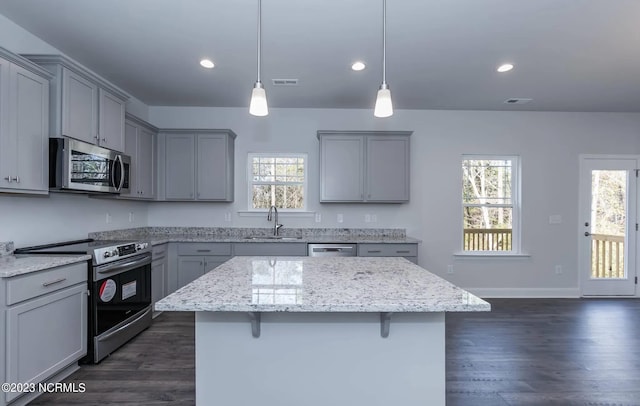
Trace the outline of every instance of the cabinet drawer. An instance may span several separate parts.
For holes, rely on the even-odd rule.
[[[417,244],[400,244],[391,243],[387,244],[358,244],[358,256],[417,256]]]
[[[231,243],[183,243],[178,246],[178,255],[231,255]]]
[[[167,253],[167,248],[168,244],[163,244],[159,245],[156,245],[152,247],[152,259],[153,261],[160,260],[165,258]]]
[[[80,283],[87,281],[87,262],[81,262],[79,263],[55,268],[48,270],[21,275],[8,279],[6,287],[7,291],[6,300],[6,304],[10,305],[32,298]]]

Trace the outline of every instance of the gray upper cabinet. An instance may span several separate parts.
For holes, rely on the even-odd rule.
[[[125,143],[124,152],[131,157],[130,189],[130,193],[121,193],[121,197],[140,199],[151,199],[155,197],[154,155],[154,146],[157,129],[149,124],[132,115],[127,114],[125,126]]]
[[[320,202],[400,203],[409,201],[410,159],[410,131],[318,131],[318,138],[320,142]]]
[[[49,117],[49,81],[51,76],[44,70],[24,59],[0,48],[0,192],[48,194],[48,139]]]
[[[99,126],[98,130],[99,140],[99,145],[117,151],[124,151],[124,135],[125,113],[125,101],[101,87],[99,90],[99,121]]]
[[[231,130],[200,130],[189,133],[189,129],[177,132],[165,132],[164,149],[164,167],[161,176],[164,180],[164,195],[166,200],[185,200],[218,201],[228,202],[233,201],[234,191],[233,187],[234,179],[233,165],[234,161],[234,140],[236,136]]]
[[[364,137],[359,135],[352,136],[346,135],[334,135],[328,134],[320,137],[321,201],[345,201],[358,202],[364,200]]]
[[[398,202],[409,201],[409,179],[410,175],[409,164],[409,136],[394,136],[376,135],[366,137],[366,193],[365,200],[372,202]]]
[[[62,84],[61,95],[62,101],[61,134],[93,144],[97,142],[97,135],[96,131],[98,119],[98,88],[96,84],[73,72],[63,67],[62,72]]]
[[[194,193],[195,189],[195,172],[194,168],[195,156],[195,140],[193,135],[189,134],[168,134],[166,138],[165,179],[165,192],[167,200],[193,200],[195,197]]]
[[[29,59],[38,64],[53,74],[52,89],[50,97],[51,117],[51,124],[50,137],[67,136],[117,151],[124,152],[125,114],[125,107],[128,96],[111,84],[87,70],[73,61],[61,55],[24,55]]]

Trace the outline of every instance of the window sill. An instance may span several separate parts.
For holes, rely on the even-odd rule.
[[[278,211],[278,217],[314,217],[316,212],[303,211]],[[268,215],[268,211],[237,211],[239,217],[263,217]]]
[[[532,256],[527,253],[515,253],[483,251],[464,251],[462,252],[457,252],[453,254],[454,257],[465,258],[524,258],[528,258]]]

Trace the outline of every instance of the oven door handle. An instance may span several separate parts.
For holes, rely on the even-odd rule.
[[[146,255],[142,258],[137,259],[121,264],[121,263],[102,265],[104,266],[97,267],[96,272],[100,274],[113,272],[120,271],[120,272],[136,268],[137,267],[149,264],[151,263],[151,255]]]
[[[134,320],[131,321],[120,327],[114,331],[104,336],[100,337],[100,341],[105,341],[109,339],[111,337],[117,334],[131,325],[137,322],[146,316],[151,312],[151,307],[149,307],[143,314],[139,316]]]

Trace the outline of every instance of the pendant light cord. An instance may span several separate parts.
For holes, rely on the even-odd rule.
[[[383,74],[382,83],[386,85],[386,0],[383,0]]]
[[[258,42],[257,53],[257,82],[261,82],[261,0],[258,0],[258,22],[257,26],[258,30],[257,38]]]

